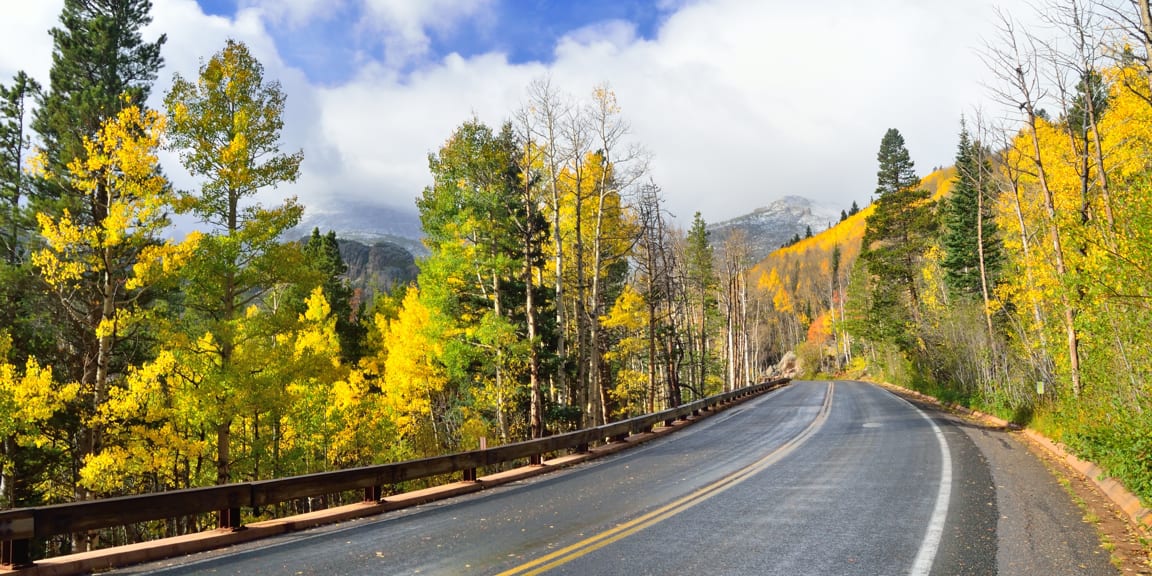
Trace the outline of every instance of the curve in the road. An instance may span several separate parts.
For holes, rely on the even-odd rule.
[[[546,572],[643,530],[695,506],[742,482],[781,459],[801,445],[819,429],[827,419],[833,399],[834,384],[830,382],[827,387],[823,403],[814,420],[798,434],[771,452],[749,465],[698,490],[691,494],[630,521],[559,550],[500,573],[496,576],[534,576]]]

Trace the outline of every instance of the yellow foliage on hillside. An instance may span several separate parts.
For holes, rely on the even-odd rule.
[[[752,285],[759,289],[766,299],[774,303],[775,312],[792,315],[804,330],[812,320],[838,304],[840,290],[847,285],[847,276],[859,255],[867,218],[873,213],[874,205],[870,205],[827,230],[792,245],[775,250],[751,270]],[[937,201],[951,191],[956,173],[954,166],[932,172],[921,180],[921,187],[932,192],[932,201]],[[832,274],[832,255],[837,246],[840,251],[840,264],[835,279]]]

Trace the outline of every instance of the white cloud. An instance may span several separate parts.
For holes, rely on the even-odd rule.
[[[653,173],[668,195],[670,209],[683,219],[700,209],[710,222],[736,216],[786,194],[799,194],[845,207],[853,201],[866,202],[874,186],[876,149],[887,127],[899,127],[922,171],[951,162],[960,114],[984,98],[980,82],[984,74],[976,53],[991,25],[991,7],[940,1],[922,2],[892,0],[866,4],[845,0],[824,2],[817,8],[809,3],[719,0],[688,3],[666,20],[655,40],[638,39],[628,23],[608,22],[568,34],[557,44],[555,61],[547,67],[512,65],[493,55],[467,59],[452,56],[402,80],[379,69],[323,93],[324,133],[346,160],[351,172],[370,176],[377,190],[395,190],[398,197],[415,196],[427,181],[426,158],[472,111],[493,124],[508,116],[521,100],[526,82],[546,71],[565,89],[582,98],[599,82],[610,81],[638,140],[654,153]]]
[[[42,0],[35,2],[25,2],[9,1],[4,3],[3,8],[4,17],[0,19],[0,83],[8,85],[13,75],[19,70],[23,70],[47,86],[48,74],[51,64],[51,54],[52,40],[47,31],[58,24],[58,17],[63,4],[63,0],[51,1]]]
[[[634,24],[627,21],[614,19],[596,23],[570,32],[561,38],[559,52],[569,52],[604,45],[617,49],[625,48],[634,43],[636,39],[636,28]]]
[[[428,34],[430,29],[443,33],[448,33],[463,20],[480,17],[486,14],[494,0],[363,0],[365,7],[365,16],[361,23],[368,31],[383,34],[386,62],[392,66],[401,66],[428,53],[431,40]]]
[[[899,127],[921,172],[952,161],[959,116],[987,98],[980,82],[988,77],[975,51],[993,31],[991,5],[947,0],[829,0],[809,3],[786,0],[700,0],[676,3],[654,39],[639,38],[629,23],[607,22],[570,33],[557,44],[552,64],[511,64],[501,53],[465,58],[453,54],[401,74],[400,67],[426,58],[429,35],[468,19],[485,18],[486,2],[365,0],[367,24],[392,43],[384,62],[365,57],[353,79],[338,85],[319,86],[283,62],[266,28],[278,18],[255,4],[231,19],[205,16],[193,0],[154,0],[155,30],[167,32],[166,63],[154,99],[168,87],[173,70],[189,77],[229,37],[245,41],[265,66],[267,78],[280,80],[288,96],[283,149],[305,151],[301,181],[266,194],[268,201],[293,193],[312,206],[331,207],[355,199],[408,208],[429,180],[426,158],[470,115],[496,125],[522,103],[527,82],[545,74],[577,98],[586,98],[595,84],[610,82],[637,139],[654,154],[653,176],[665,191],[670,208],[683,222],[699,209],[710,222],[740,215],[786,194],[799,194],[846,208],[853,200],[865,203],[874,187],[876,151],[886,128]],[[0,22],[0,81],[22,66],[46,81],[52,42],[44,31],[55,22],[61,0],[19,3],[18,25],[10,17]],[[316,2],[296,0],[292,14],[320,17]],[[189,181],[175,165],[167,170],[183,185]]]
[[[273,22],[291,27],[298,27],[314,19],[325,19],[331,17],[346,5],[346,0],[241,0],[240,5],[246,8],[257,8]]]

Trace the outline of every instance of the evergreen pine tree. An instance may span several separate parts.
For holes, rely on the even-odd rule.
[[[944,213],[944,228],[941,241],[945,255],[940,265],[946,270],[946,281],[950,289],[959,294],[978,295],[982,292],[980,261],[982,248],[986,276],[991,290],[998,273],[1002,259],[1001,245],[992,211],[991,168],[986,152],[979,143],[972,141],[963,123],[956,158],[957,174],[954,187],[946,202]]]
[[[108,217],[145,194],[141,189],[116,188],[125,178],[124,168],[113,161],[90,158],[84,139],[96,140],[125,111],[142,109],[162,63],[160,52],[165,36],[145,43],[140,31],[151,22],[150,0],[64,0],[59,27],[50,30],[54,46],[48,86],[32,115],[32,128],[39,136],[41,174],[25,192],[32,209],[52,222],[67,221],[77,229],[98,234],[116,219]],[[155,222],[132,228],[132,238],[102,256],[101,269],[90,269],[73,285],[58,285],[54,291],[46,292],[42,320],[36,327],[37,336],[50,333],[54,346],[46,351],[36,342],[21,343],[43,363],[52,365],[58,381],[79,383],[81,389],[55,434],[69,439],[53,474],[71,484],[75,499],[85,500],[93,495],[80,484],[79,472],[87,457],[97,453],[105,438],[96,412],[109,396],[109,386],[118,386],[128,366],[137,365],[152,354],[152,331],[142,325],[125,328],[121,314],[151,306],[159,294],[149,289],[130,296],[122,281],[132,276],[132,267],[142,250],[158,242]],[[93,166],[102,174],[79,175]],[[39,267],[39,276],[45,278],[49,270]],[[104,323],[117,327],[110,335]],[[75,257],[81,252],[72,250],[67,257]]]
[[[22,260],[22,238],[31,226],[21,214],[21,199],[26,191],[25,164],[27,157],[26,152],[30,145],[29,130],[25,123],[29,100],[39,94],[40,86],[36,81],[22,71],[15,75],[11,89],[0,85],[0,200],[4,205],[0,214],[0,240],[7,264],[16,265]]]
[[[152,21],[150,0],[65,0],[59,27],[50,30],[55,44],[49,86],[33,116],[33,128],[39,134],[50,178],[42,183],[40,193],[52,199],[62,199],[66,206],[73,205],[79,192],[69,189],[67,164],[74,159],[86,157],[82,138],[94,136],[104,122],[129,105],[143,106],[163,61],[160,53],[167,36],[161,35],[155,42],[144,42],[140,31]],[[86,217],[83,211],[73,210],[73,217]]]
[[[851,206],[848,212],[848,216],[852,216],[858,213],[859,213],[860,209],[856,201],[853,201]]]
[[[367,327],[361,324],[352,305],[352,290],[346,278],[347,266],[341,255],[337,238],[334,231],[330,231],[325,235],[321,235],[318,228],[314,228],[310,237],[304,247],[304,252],[312,266],[322,275],[323,281],[322,287],[336,321],[335,328],[340,344],[342,360],[354,364],[363,354],[364,340],[367,334]]]
[[[710,234],[700,213],[696,212],[690,229],[687,234],[686,261],[690,299],[694,301],[690,305],[696,309],[692,314],[698,318],[699,325],[690,330],[695,332],[691,340],[695,342],[690,359],[696,363],[695,370],[690,369],[691,379],[701,390],[706,380],[710,363],[709,352],[710,345],[708,328],[710,311],[715,308],[716,297],[714,288],[718,280],[716,276],[714,260],[714,251],[709,239]]]
[[[882,142],[879,157],[881,163],[878,179],[880,196],[875,203],[875,210],[867,220],[860,257],[865,263],[873,279],[870,316],[873,321],[898,325],[902,322],[918,320],[919,296],[917,286],[920,259],[936,227],[936,220],[929,192],[918,188],[919,181],[911,172],[912,163],[897,130],[889,130]],[[899,333],[887,329],[884,338],[906,349],[911,346],[912,340],[904,330]]]
[[[914,164],[905,146],[904,138],[897,129],[892,128],[887,131],[882,140],[877,159],[879,164],[877,194],[880,198],[887,194],[917,187],[920,181],[915,172]]]

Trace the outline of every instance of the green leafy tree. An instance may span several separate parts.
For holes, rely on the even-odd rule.
[[[459,406],[459,423],[470,421],[477,410],[491,412],[501,439],[542,434],[540,337],[536,297],[540,291],[533,283],[533,272],[544,264],[544,245],[548,242],[546,223],[535,202],[534,183],[524,174],[521,147],[508,124],[498,132],[474,119],[461,125],[428,163],[435,179],[417,202],[431,255],[422,265],[419,280],[422,304],[441,317],[452,319],[465,338],[446,343],[438,361],[447,368],[448,390],[456,389],[459,402],[474,401],[474,406]],[[528,410],[524,411],[518,398],[528,397]],[[481,385],[470,391],[468,382],[477,382]]]
[[[897,129],[892,128],[887,131],[882,139],[877,158],[879,166],[879,170],[877,174],[878,182],[876,193],[881,198],[887,194],[909,189],[916,188],[920,182],[915,170],[914,164],[905,146],[904,138]]]
[[[709,320],[716,303],[716,290],[718,279],[715,269],[715,259],[714,252],[709,240],[710,233],[700,213],[696,212],[687,235],[686,256],[687,277],[690,295],[694,302],[695,311],[691,314],[695,317],[696,327],[694,341],[696,345],[690,347],[697,372],[693,374],[697,390],[703,391],[706,383],[710,363]]]
[[[187,365],[198,367],[185,379],[206,398],[207,422],[215,430],[217,482],[226,484],[232,476],[231,435],[235,418],[261,399],[264,382],[254,376],[266,369],[272,360],[251,342],[274,338],[276,323],[263,321],[258,311],[282,312],[283,285],[308,284],[300,276],[306,268],[299,245],[280,242],[283,233],[297,224],[303,211],[294,198],[269,209],[252,200],[259,190],[297,180],[302,153],[282,154],[279,143],[285,97],[278,82],[265,82],[262,67],[244,44],[229,39],[223,49],[202,65],[195,83],[177,75],[164,100],[171,121],[170,140],[188,171],[204,180],[199,192],[184,194],[181,206],[210,227],[190,264],[185,268],[187,317],[182,324]]]

